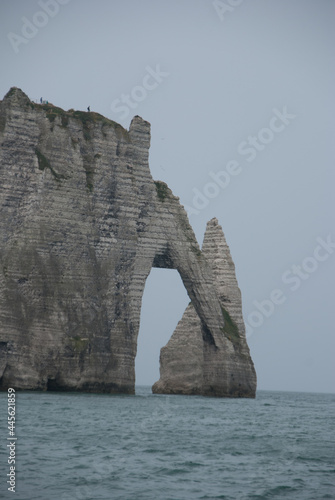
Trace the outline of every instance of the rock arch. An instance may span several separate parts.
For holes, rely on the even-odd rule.
[[[112,121],[94,112],[65,111],[50,104],[36,105],[19,89],[12,88],[0,104],[0,225],[1,243],[0,260],[2,276],[0,284],[0,388],[72,390],[133,393],[135,381],[135,358],[142,297],[146,279],[153,266],[177,269],[191,300],[198,321],[197,336],[201,335],[201,380],[193,390],[178,388],[178,392],[223,396],[254,396],[256,387],[255,373],[243,330],[238,324],[233,336],[226,330],[230,320],[215,283],[215,269],[200,249],[184,209],[165,183],[153,181],[149,168],[150,124],[139,117],[133,119],[128,131]],[[163,367],[163,382],[155,386],[156,392],[174,392],[169,384]]]

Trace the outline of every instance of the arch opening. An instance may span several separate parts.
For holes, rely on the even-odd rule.
[[[177,270],[160,268],[152,268],[146,281],[142,301],[139,333],[137,343],[137,354],[135,360],[135,391],[137,386],[152,386],[159,378],[159,362],[160,350],[170,339],[190,300],[183,283]]]

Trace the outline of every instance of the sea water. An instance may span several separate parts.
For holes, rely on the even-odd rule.
[[[12,498],[18,500],[116,500],[271,499],[314,500],[335,498],[334,477],[334,421],[335,395],[258,391],[256,399],[227,399],[192,396],[152,395],[149,387],[138,387],[136,396],[44,392],[17,392],[15,400],[16,411],[15,446],[15,493],[8,491],[8,462],[7,393],[1,393],[0,431],[2,439],[0,462],[0,498]]]

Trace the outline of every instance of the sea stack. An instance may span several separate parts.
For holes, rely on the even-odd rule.
[[[235,268],[223,231],[215,217],[207,223],[202,249],[202,253],[211,267],[215,289],[220,302],[224,320],[224,325],[221,336],[216,341],[215,347],[204,340],[201,321],[191,301],[188,305],[171,338],[166,346],[161,349],[160,362],[160,380],[153,385],[153,392],[157,393],[210,395],[232,397],[254,397],[256,388],[256,374],[246,339],[245,328],[242,313],[241,293],[236,279]]]

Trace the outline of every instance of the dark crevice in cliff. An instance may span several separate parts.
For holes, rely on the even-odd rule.
[[[224,320],[224,326],[222,330],[224,334],[235,346],[239,346],[241,341],[241,339],[238,331],[238,327],[236,323],[231,317],[228,311],[222,306],[221,307],[221,308]]]
[[[67,179],[64,175],[57,173],[51,165],[50,162],[42,152],[37,148],[35,148],[35,152],[38,159],[38,164],[41,171],[45,170],[46,168],[49,169],[56,181],[60,182],[62,180]]]

